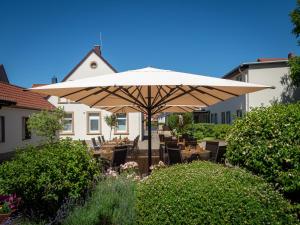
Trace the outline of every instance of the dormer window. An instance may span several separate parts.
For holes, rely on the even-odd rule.
[[[97,63],[93,61],[93,62],[90,63],[90,66],[92,69],[96,69],[97,67]]]

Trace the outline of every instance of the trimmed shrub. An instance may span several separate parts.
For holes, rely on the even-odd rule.
[[[300,111],[300,103],[284,105],[282,104],[277,104],[270,107],[261,107],[254,109],[250,112],[242,119],[236,121],[227,139],[228,144],[226,157],[232,164],[242,166],[255,173],[261,175],[269,181],[274,183],[284,194],[293,200],[300,201]]]
[[[135,214],[134,210],[135,198],[135,191],[136,183],[131,179],[127,179],[122,176],[117,178],[113,177],[109,177],[103,181],[99,182],[91,196],[84,206],[79,206],[74,209],[65,220],[63,223],[65,225],[83,225],[87,224],[92,225],[104,224],[125,225],[131,225],[135,224]]]
[[[219,139],[224,140],[229,132],[231,127],[231,125],[225,124],[212,124],[199,123],[195,124],[191,124],[187,126],[184,132],[192,136],[194,136],[198,140],[202,140],[208,137],[210,137],[214,139]]]
[[[194,162],[190,164],[182,164],[173,166],[163,169],[155,170],[149,178],[137,185],[137,202],[136,207],[137,219],[137,223],[143,225],[186,224],[188,225],[199,224],[298,224],[296,215],[292,211],[292,207],[287,200],[286,200],[267,183],[261,178],[253,175],[241,169],[226,168],[220,165],[207,162]]]
[[[16,193],[22,200],[26,209],[32,209],[38,212],[43,212],[48,215],[53,215],[65,198],[77,198],[82,195],[87,188],[91,185],[93,180],[98,174],[99,169],[95,161],[84,146],[79,141],[62,140],[58,142],[50,144],[46,144],[40,147],[29,146],[17,153],[13,160],[3,163],[0,167],[0,188],[1,194],[5,194]]]

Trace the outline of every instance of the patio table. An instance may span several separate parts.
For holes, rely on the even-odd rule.
[[[197,146],[195,149],[189,149],[188,147],[181,151],[182,157],[183,159],[187,159],[191,157],[193,155],[198,155],[201,160],[208,160],[210,156],[210,151],[205,150],[205,149],[198,145]]]

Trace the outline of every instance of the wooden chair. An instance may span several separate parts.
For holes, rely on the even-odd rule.
[[[132,156],[137,155],[139,150],[138,143],[140,135],[138,135],[134,140],[132,144],[127,145],[128,147],[128,153]]]
[[[218,163],[225,163],[225,155],[227,146],[218,146],[217,155],[216,153],[215,162]]]
[[[206,141],[206,145],[205,149],[211,152],[210,157],[210,161],[214,161],[216,157],[219,145],[219,142],[210,141]]]
[[[91,138],[92,143],[94,151],[95,150],[96,151],[100,150],[100,145],[97,144],[95,138]]]
[[[118,171],[121,164],[125,164],[126,162],[127,156],[128,146],[124,145],[125,146],[119,146],[115,147],[115,150],[114,150],[112,159],[111,163],[111,167],[113,168],[117,168]]]
[[[159,138],[160,142],[164,142],[165,140],[165,138],[164,134],[159,134]]]
[[[101,136],[96,137],[98,138],[99,145],[102,145],[102,141]]]
[[[168,156],[168,161],[169,165],[171,165],[181,163],[183,162],[181,152],[182,151],[178,148],[167,148]]]

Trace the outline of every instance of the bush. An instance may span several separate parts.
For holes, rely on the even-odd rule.
[[[0,167],[0,186],[1,194],[6,194],[15,193],[22,198],[25,208],[44,212],[49,215],[54,214],[65,198],[77,198],[87,189],[97,175],[99,170],[95,161],[88,153],[86,148],[79,142],[68,140],[62,140],[52,144],[46,144],[41,147],[35,147],[29,146],[16,154],[15,158],[11,161],[3,163]]]
[[[272,189],[262,178],[252,175],[241,169],[227,168],[216,164],[205,162],[195,162],[190,164],[182,164],[173,166],[163,169],[155,170],[148,179],[138,184],[137,189],[137,202],[136,206],[137,220],[138,224],[148,225],[165,224],[185,224],[189,225],[196,224],[298,224],[296,216],[292,211],[291,205],[277,192]]]
[[[86,224],[93,225],[103,224],[126,225],[131,225],[135,224],[135,215],[134,211],[135,197],[135,182],[130,179],[126,179],[125,177],[108,177],[107,179],[97,185],[95,190],[90,198],[83,207],[79,207],[75,208],[65,220],[63,223],[65,225],[82,225]]]
[[[187,126],[184,132],[190,135],[195,137],[198,140],[202,140],[208,137],[211,137],[215,139],[220,139],[224,140],[229,132],[231,125],[225,124],[212,124],[198,123],[196,124],[191,124]]]
[[[262,107],[254,109],[250,112],[242,119],[235,122],[230,134],[227,139],[228,144],[226,157],[232,164],[242,166],[255,173],[261,175],[268,180],[272,182],[287,196],[296,201],[300,201],[300,112],[300,103],[296,104],[282,105],[274,105],[270,107]]]

